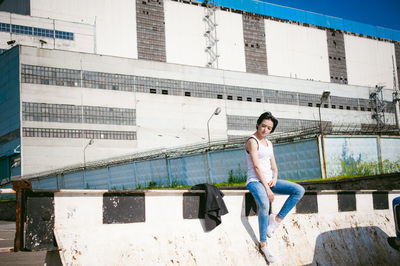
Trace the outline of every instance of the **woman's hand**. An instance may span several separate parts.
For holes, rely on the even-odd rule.
[[[274,194],[270,188],[268,187],[266,187],[266,190],[268,198],[270,202],[273,202],[274,198]]]
[[[277,182],[277,178],[272,178],[270,182],[268,184],[270,188],[274,187],[275,186]]]

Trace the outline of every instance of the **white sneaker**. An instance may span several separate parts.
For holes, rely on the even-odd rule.
[[[264,254],[269,263],[272,263],[276,261],[276,259],[269,249],[268,246],[269,245],[264,245],[266,246],[260,247],[261,250]]]
[[[271,238],[277,228],[279,227],[280,223],[275,220],[276,215],[275,214],[271,214],[269,217],[269,219],[267,231],[267,235],[270,239]]]

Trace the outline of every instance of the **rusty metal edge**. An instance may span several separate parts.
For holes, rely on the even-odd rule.
[[[16,229],[14,241],[14,253],[19,251],[24,250],[24,230],[25,218],[26,200],[26,196],[27,192],[32,190],[32,185],[30,181],[25,180],[21,181],[12,181],[13,188],[16,192]]]

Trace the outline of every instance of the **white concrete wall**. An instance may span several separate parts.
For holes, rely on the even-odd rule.
[[[137,93],[137,101],[136,105],[137,123],[138,148],[146,149],[153,148],[169,148],[186,145],[190,143],[206,143],[208,139],[207,122],[211,115],[217,107],[221,107],[221,113],[211,119],[209,124],[210,132],[210,140],[227,139],[227,134],[226,112],[222,100],[189,97],[181,96],[171,96]]]
[[[166,55],[167,57],[167,62],[172,63],[182,64],[205,67],[207,63],[207,53],[205,52],[206,44],[206,38],[204,34],[206,30],[206,24],[203,20],[205,13],[205,7],[188,5],[167,0],[164,2],[165,8]],[[219,57],[218,62],[218,68],[223,69],[241,71],[246,71],[243,34],[242,18],[240,14],[232,13],[219,10],[216,13],[218,45],[217,43]]]
[[[292,24],[283,23],[265,19],[265,27],[267,56],[268,72],[269,75],[280,76],[329,82],[330,80],[326,31]]]
[[[94,30],[93,25],[81,23],[76,23],[45,18],[26,16],[4,12],[0,12],[0,22],[5,23],[26,26],[48,29],[53,30],[65,31],[74,33],[74,40],[66,40],[55,38],[42,37],[30,35],[0,32],[0,48],[7,49],[11,47],[6,42],[10,40],[14,40],[17,42],[13,45],[24,45],[53,49],[57,49],[90,53],[94,52],[95,46]],[[42,44],[39,40],[45,41],[47,43]]]
[[[395,69],[396,67],[396,62],[395,58],[394,45],[393,43],[363,38],[345,34],[344,36],[346,57],[346,63],[348,79],[348,84],[374,87],[377,85],[383,85],[388,89],[393,89],[393,63],[392,58],[394,59]]]
[[[117,2],[110,0],[101,0],[103,1],[91,0],[82,1],[78,0],[60,0],[56,1],[48,0],[31,0],[31,15],[34,16],[74,22],[95,25],[95,29],[96,49],[97,53],[132,58],[137,58],[136,9],[136,2],[132,0],[120,0]]]
[[[228,209],[229,213],[221,217],[222,223],[210,232],[204,232],[204,219],[183,219],[182,194],[188,191],[169,191],[155,190],[145,191],[145,222],[129,223],[103,224],[103,191],[62,191],[54,193],[54,233],[60,250],[59,254],[63,264],[102,265],[168,265],[173,264],[194,265],[264,265],[268,263],[258,250],[258,225],[257,216],[245,216],[245,194],[248,190],[224,190],[224,201]],[[357,211],[339,211],[337,191],[325,191],[316,195],[318,207],[317,213],[304,214],[291,212],[282,222],[272,238],[268,238],[268,244],[278,260],[271,265],[301,265],[321,263],[325,265],[359,265],[392,264],[400,259],[400,254],[389,246],[386,239],[390,236],[395,236],[395,232],[391,200],[400,195],[398,191],[388,192],[389,209],[379,210],[373,209],[372,191],[360,191],[355,194]],[[272,212],[277,213],[287,196],[276,195],[272,207]],[[375,252],[364,252],[371,249]],[[117,197],[115,204],[119,202]]]
[[[164,3],[165,29],[166,43],[166,56],[167,62],[172,63],[191,65],[205,67],[207,62],[207,55],[205,51],[206,45],[206,40],[203,35],[205,32],[205,22],[202,20],[205,13],[204,8],[166,0]]]
[[[89,139],[53,138],[46,138],[22,137],[21,144],[22,174],[26,175],[60,168],[73,165],[82,165],[84,162],[84,152],[85,146],[89,143]],[[27,84],[23,83],[21,86],[21,102],[30,102],[54,104],[64,104],[121,108],[135,109],[136,95],[133,93],[118,91],[102,90],[102,93],[95,89],[55,86],[42,86],[34,84]],[[130,154],[137,150],[137,141],[121,140],[95,139],[93,144],[87,147],[85,151],[86,161],[87,162],[120,156]],[[136,126],[118,125],[63,123],[40,122],[34,121],[21,121],[21,127],[44,128],[77,129],[114,131],[126,131],[131,132],[136,131]]]
[[[217,32],[217,37],[219,41],[217,45],[218,53],[219,57],[218,62],[218,68],[220,69],[240,71],[246,72],[246,65],[244,47],[243,27],[242,20],[242,15],[240,14],[217,10],[216,14]]]

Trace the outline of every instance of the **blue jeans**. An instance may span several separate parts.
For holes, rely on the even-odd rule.
[[[399,209],[400,207],[394,208],[398,205],[400,205],[400,197],[395,197],[392,202],[393,210],[394,214],[395,226],[397,225],[396,230],[396,238],[399,242],[400,240],[400,220],[398,220],[400,217],[400,211]]]
[[[267,238],[267,232],[269,213],[270,204],[264,185],[259,181],[251,182],[246,186],[250,192],[251,192],[259,207],[258,214],[259,227],[260,239],[261,242],[266,242]],[[275,186],[270,189],[274,192],[278,194],[289,195],[287,199],[281,209],[277,215],[279,218],[283,219],[298,202],[303,196],[305,191],[303,187],[299,184],[284,180],[278,180]]]

